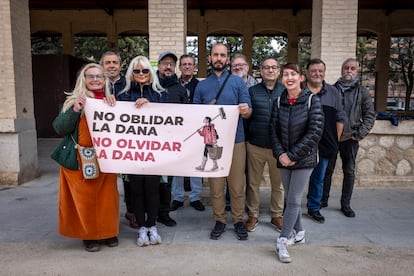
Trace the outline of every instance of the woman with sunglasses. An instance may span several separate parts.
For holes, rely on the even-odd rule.
[[[140,227],[137,234],[137,246],[146,246],[150,244],[155,245],[162,242],[156,226],[156,220],[160,204],[159,190],[160,176],[156,175],[128,175],[130,183],[132,207],[136,217],[137,222]],[[139,108],[144,104],[150,102],[162,102],[164,90],[160,84],[158,78],[149,61],[145,56],[136,56],[130,63],[126,73],[126,86],[117,96],[117,100],[124,101],[131,101],[135,102],[135,106]]]

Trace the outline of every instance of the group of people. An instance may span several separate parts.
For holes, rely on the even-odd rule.
[[[307,208],[309,216],[320,223],[325,220],[318,210],[328,205],[330,181],[339,150],[344,174],[341,202],[341,210],[346,217],[356,216],[350,205],[355,175],[355,163],[359,140],[363,139],[373,126],[375,115],[370,94],[358,81],[359,65],[357,59],[347,59],[342,66],[342,76],[333,87],[324,81],[325,65],[321,59],[312,59],[306,67],[306,78],[297,64],[287,63],[281,67],[275,57],[267,57],[260,63],[261,83],[248,74],[249,67],[246,56],[238,54],[231,61],[226,45],[218,43],[212,46],[208,60],[211,67],[211,75],[199,82],[195,76],[196,65],[193,56],[183,55],[179,60],[174,53],[167,51],[159,55],[157,72],[145,56],[137,56],[131,61],[124,77],[120,73],[121,57],[113,52],[107,52],[102,56],[100,64],[90,63],[83,67],[79,74],[74,90],[69,93],[61,111],[53,123],[56,132],[65,138],[51,156],[61,164],[58,219],[59,233],[64,236],[82,239],[86,250],[92,252],[99,251],[102,243],[112,247],[118,245],[119,207],[116,174],[104,173],[92,180],[83,179],[74,145],[91,146],[92,142],[82,110],[87,97],[102,99],[109,105],[115,105],[117,101],[132,101],[138,109],[149,102],[167,103],[237,105],[240,116],[238,121],[230,170],[227,177],[208,177],[208,181],[215,224],[210,234],[211,239],[218,240],[225,231],[227,223],[226,212],[230,211],[236,237],[240,240],[248,240],[248,232],[254,232],[259,222],[260,187],[264,169],[267,163],[271,183],[270,222],[281,233],[276,243],[276,251],[281,262],[292,262],[287,250],[288,246],[305,242],[305,232],[301,220],[301,202],[305,186],[309,184]],[[161,244],[162,240],[157,230],[156,221],[172,227],[177,224],[168,213],[184,206],[184,176],[122,175],[125,197],[126,215],[131,227],[137,228],[137,246]],[[201,177],[190,177],[189,205],[200,212],[206,210],[200,199],[203,182]],[[174,70],[178,61],[181,74],[179,79]],[[229,64],[232,71],[226,70]]]

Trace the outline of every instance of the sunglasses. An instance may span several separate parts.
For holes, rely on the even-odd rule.
[[[133,69],[133,73],[136,74],[140,74],[142,71],[142,74],[147,74],[151,71],[148,69],[141,69],[143,70],[137,69]]]

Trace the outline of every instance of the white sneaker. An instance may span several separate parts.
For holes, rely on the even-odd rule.
[[[161,238],[157,231],[157,227],[155,226],[153,226],[149,228],[149,234],[150,244],[153,245],[161,244],[162,242]]]
[[[300,244],[306,243],[305,242],[305,230],[304,230],[297,232],[294,229],[293,231],[288,239],[287,244],[289,246]]]
[[[276,245],[276,249],[279,259],[282,263],[290,263],[292,260],[287,250],[287,238],[281,237],[282,238],[278,238]]]
[[[140,227],[137,234],[137,245],[140,246],[140,247],[149,245],[150,243],[148,235],[148,228],[144,227]]]

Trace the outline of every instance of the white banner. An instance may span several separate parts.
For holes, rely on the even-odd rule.
[[[112,107],[100,100],[88,98],[84,109],[89,129],[98,158],[99,165],[102,172],[114,173],[156,175],[212,177],[227,177],[230,168],[239,113],[236,105],[206,105],[155,103],[148,103],[137,109],[134,102],[125,102],[119,101]],[[217,132],[217,145],[222,148],[221,158],[217,159],[218,169],[212,170],[213,160],[208,156],[204,171],[195,169],[202,163],[205,148],[204,137],[198,134],[205,124],[203,120],[208,116]]]

